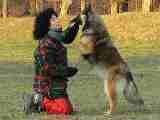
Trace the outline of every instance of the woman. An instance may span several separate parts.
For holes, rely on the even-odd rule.
[[[28,97],[28,100],[26,101],[25,110],[26,113],[32,112],[36,112],[45,111],[48,113],[55,114],[69,114],[74,111],[73,110],[72,104],[70,102],[67,92],[67,87],[68,77],[71,77],[77,73],[77,69],[73,67],[68,66],[67,57],[67,51],[63,44],[68,44],[72,43],[79,29],[79,25],[83,23],[82,22],[80,16],[75,17],[70,23],[68,27],[67,27],[63,32],[61,26],[59,24],[58,16],[55,11],[51,8],[48,8],[42,12],[35,18],[33,34],[35,40],[38,40],[38,45],[34,52],[35,74],[33,85],[33,89],[34,93]]]

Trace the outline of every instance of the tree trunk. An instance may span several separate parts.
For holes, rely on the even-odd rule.
[[[149,12],[150,12],[151,2],[151,0],[143,0],[143,12],[146,12],[144,13]]]
[[[38,13],[42,11],[46,8],[46,0],[36,0],[36,13]]]
[[[118,13],[118,4],[117,0],[111,0],[111,15],[114,15]]]
[[[62,0],[61,8],[60,12],[60,16],[66,16],[72,3],[72,0]]]
[[[44,10],[47,6],[47,1],[45,0],[29,0],[30,7],[30,11],[32,15],[35,15],[40,12]]]
[[[35,2],[36,14],[40,12],[40,1],[42,0],[35,0]]]
[[[36,15],[36,0],[29,0],[30,10],[31,15]]]
[[[92,0],[91,3],[92,9],[95,13],[96,11],[96,0]]]
[[[3,18],[6,18],[7,16],[7,0],[3,0],[3,8],[2,12]]]
[[[85,0],[81,0],[81,12],[84,10],[85,6]]]

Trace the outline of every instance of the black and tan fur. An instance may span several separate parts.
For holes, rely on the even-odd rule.
[[[84,25],[82,31],[81,39],[80,43],[81,53],[84,59],[88,61],[90,64],[96,68],[98,74],[104,81],[105,94],[106,94],[108,98],[109,106],[107,113],[111,113],[115,112],[117,99],[117,91],[118,83],[122,82],[123,84],[124,85],[120,87],[123,89],[123,93],[127,101],[136,105],[143,105],[144,103],[142,99],[139,94],[137,87],[133,79],[132,74],[127,64],[121,56],[116,48],[113,44],[111,40],[111,38],[106,28],[104,23],[102,21],[99,16],[95,15],[92,11],[90,5],[88,5],[83,12],[84,18]]]

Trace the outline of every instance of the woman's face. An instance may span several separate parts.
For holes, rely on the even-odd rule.
[[[61,27],[59,18],[54,15],[52,15],[51,19],[50,17],[51,28],[61,28],[62,26]]]

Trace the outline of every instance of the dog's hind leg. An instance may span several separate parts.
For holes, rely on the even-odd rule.
[[[116,94],[117,96],[116,89],[116,76],[113,76],[112,74],[110,75],[109,75],[107,80],[105,82],[105,92],[108,97],[109,107],[108,112],[107,110],[107,114],[110,114],[114,112],[116,108]]]

